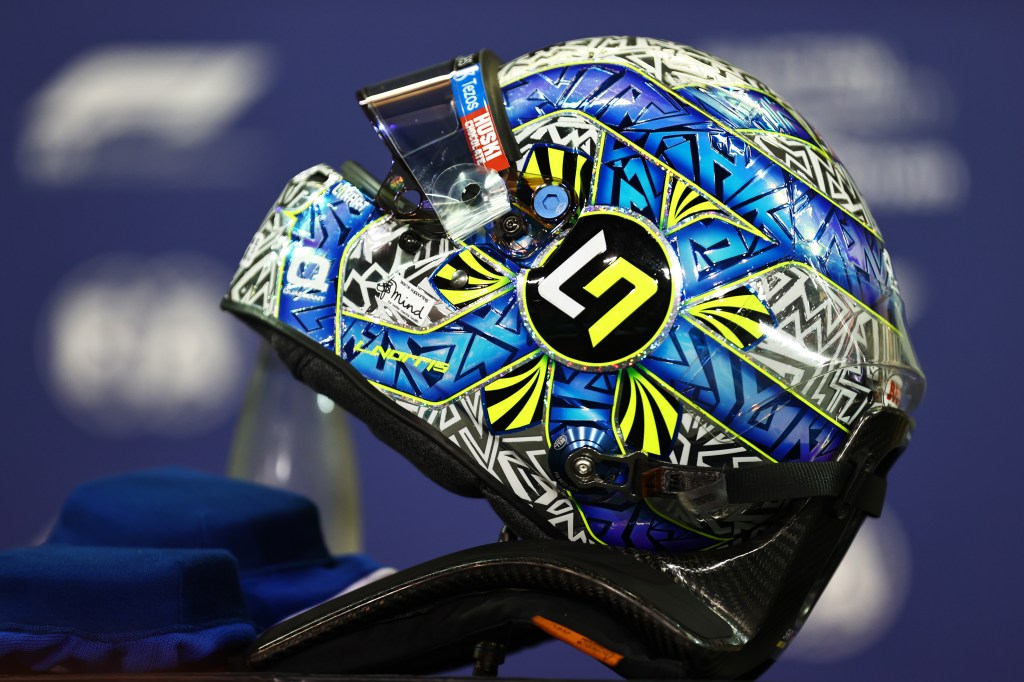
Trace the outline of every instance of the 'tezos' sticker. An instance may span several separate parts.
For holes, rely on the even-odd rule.
[[[452,79],[452,85],[456,107],[463,130],[476,163],[494,171],[502,171],[509,167],[510,163],[502,148],[487,99],[480,68],[477,63],[454,72]]]

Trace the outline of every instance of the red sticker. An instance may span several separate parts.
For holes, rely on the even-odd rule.
[[[476,163],[489,169],[498,172],[508,168],[510,163],[501,146],[492,115],[488,106],[483,106],[461,119],[463,129]]]
[[[883,396],[883,406],[899,408],[903,397],[902,395],[903,391],[902,380],[897,376],[891,376],[888,381]]]

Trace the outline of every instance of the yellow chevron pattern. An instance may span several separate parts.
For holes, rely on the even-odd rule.
[[[691,216],[710,211],[720,212],[722,210],[710,200],[693,187],[684,182],[677,180],[666,195],[663,208],[663,228],[670,229],[683,223]]]
[[[433,283],[438,292],[453,305],[460,308],[491,294],[509,285],[511,281],[509,277],[501,273],[469,248],[458,253],[441,267],[433,276]],[[461,279],[460,272],[467,276],[463,284],[457,287],[457,282]]]
[[[619,372],[616,418],[623,440],[628,447],[654,455],[668,455],[680,417],[681,410],[678,399],[654,380],[643,370],[636,367],[630,367]]]
[[[546,355],[540,354],[533,360],[486,385],[483,390],[483,401],[492,432],[496,433],[516,430],[538,422],[542,419],[547,372],[549,361]]]
[[[701,302],[686,308],[686,312],[707,324],[731,344],[741,349],[749,347],[763,338],[762,324],[772,324],[772,315],[763,302],[746,287],[740,287],[731,290],[715,298]]]

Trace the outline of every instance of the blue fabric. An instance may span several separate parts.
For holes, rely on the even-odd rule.
[[[262,627],[266,627],[284,618],[331,598],[358,580],[381,568],[380,564],[363,554],[346,555],[322,566],[309,566],[255,573],[242,574],[241,583],[250,615],[254,621]]]
[[[51,544],[136,547],[191,548],[223,548],[232,554],[238,562],[243,593],[252,619],[260,630],[342,591],[353,582],[381,567],[365,555],[331,556],[323,543],[318,509],[309,499],[291,492],[229,478],[178,468],[163,468],[112,476],[78,486],[68,497],[47,543]]]
[[[66,499],[48,542],[78,545],[183,548],[225,548],[234,555],[242,571],[264,568],[268,565],[328,561],[330,557],[322,538],[318,510],[310,500],[297,494],[248,482],[180,468],[162,468],[110,476],[80,485]]]
[[[144,672],[224,665],[227,656],[242,651],[257,635],[249,619],[240,589],[236,561],[224,550],[167,550],[144,548],[69,547],[53,545],[0,552],[0,672],[63,670],[78,672]]]

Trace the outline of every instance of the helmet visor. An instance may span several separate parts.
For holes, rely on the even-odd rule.
[[[477,54],[458,58],[440,65],[364,88],[358,94],[362,106],[396,159],[409,171],[449,236],[460,241],[510,210],[510,198],[501,172],[509,168],[518,155],[504,108],[497,79],[498,57],[486,50]]]

